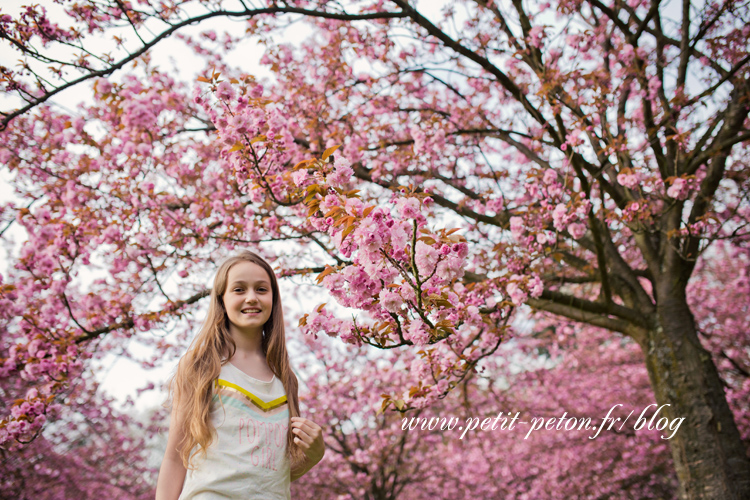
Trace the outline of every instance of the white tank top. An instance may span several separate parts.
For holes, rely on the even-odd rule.
[[[202,460],[198,454],[194,459],[195,469],[187,472],[179,500],[290,500],[290,465],[287,456],[287,433],[290,420],[286,395],[282,382],[274,376],[268,383],[251,377],[230,363],[225,363],[215,384],[215,391],[211,407],[210,419],[216,431],[216,437],[207,450],[207,456]]]

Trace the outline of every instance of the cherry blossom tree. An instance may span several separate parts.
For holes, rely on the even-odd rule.
[[[748,6],[731,0],[696,7],[685,1],[678,12],[661,2],[564,1],[559,3],[476,0],[450,3],[437,19],[407,0],[266,2],[60,2],[72,26],[64,29],[37,4],[17,15],[0,14],[0,36],[23,57],[17,69],[1,67],[3,88],[23,103],[4,112],[2,162],[12,174],[21,203],[3,203],[2,219],[28,235],[10,272],[2,278],[2,380],[23,378],[32,388],[5,390],[12,407],[0,425],[0,441],[28,440],[44,426],[46,413],[80,375],[87,360],[135,338],[156,349],[155,359],[183,349],[160,334],[176,328],[184,342],[206,288],[200,277],[232,249],[257,244],[285,277],[314,278],[342,305],[362,311],[352,322],[322,305],[301,319],[304,332],[334,334],[347,343],[413,351],[429,366],[420,379],[381,401],[387,411],[423,410],[463,383],[512,333],[509,325],[521,305],[585,325],[621,334],[640,346],[655,399],[669,418],[689,421],[669,442],[682,498],[744,498],[750,490],[750,460],[729,403],[747,418],[740,399],[746,392],[746,335],[734,315],[695,317],[703,290],[724,290],[713,242],[724,241],[733,257],[745,255],[748,212]],[[193,90],[152,65],[150,56],[163,39],[180,35],[208,67]],[[261,62],[274,73],[274,81],[259,82],[248,68],[228,68],[221,56],[250,37],[269,46]],[[72,114],[47,105],[67,89],[90,82],[95,100]],[[243,19],[248,29],[244,37],[207,30],[193,38],[186,27],[216,18]],[[278,33],[303,20],[314,32],[301,48],[278,42]],[[713,269],[718,279],[687,287],[698,265]],[[101,52],[91,36],[112,37],[119,49]],[[731,373],[721,380],[715,359]],[[94,280],[83,280],[82,272],[100,272]],[[736,335],[720,334],[720,320]],[[70,49],[70,59],[52,49]]]
[[[663,433],[634,428],[633,422],[619,430],[616,426],[603,433],[542,429],[526,435],[530,426],[519,425],[512,431],[498,428],[487,432],[468,432],[461,440],[461,431],[440,430],[440,423],[431,430],[402,431],[402,418],[458,418],[463,426],[467,418],[521,415],[520,420],[591,416],[595,426],[612,406],[624,403],[623,419],[631,409],[638,415],[654,401],[639,345],[625,337],[614,337],[603,329],[560,320],[551,314],[537,314],[531,327],[515,336],[512,345],[482,362],[481,370],[449,395],[417,414],[388,412],[378,417],[380,395],[417,382],[428,365],[411,351],[392,351],[369,361],[363,348],[345,354],[329,343],[303,338],[312,356],[302,364],[309,375],[304,384],[306,410],[323,422],[329,447],[324,461],[295,485],[295,497],[312,498],[676,498],[676,478],[669,455],[667,440],[659,438]],[[730,350],[746,351],[750,345],[743,299],[748,293],[750,266],[747,251],[718,243],[713,258],[700,264],[690,285],[696,322],[717,364],[745,444],[750,440],[747,405],[750,374],[742,356]],[[655,414],[647,410],[648,420]]]
[[[43,433],[28,441],[6,442],[0,452],[0,483],[4,497],[22,500],[55,500],[109,498],[128,500],[153,499],[157,469],[148,450],[149,443],[160,429],[159,422],[164,421],[164,412],[155,414],[153,420],[145,424],[116,408],[112,400],[103,396],[96,385],[87,381],[75,383],[65,398],[41,411],[37,408],[24,408],[24,403],[9,410],[3,401],[3,411],[14,415],[20,412],[42,414],[47,424]],[[4,381],[2,389],[7,394],[9,383]],[[19,378],[15,383],[23,383]]]
[[[411,351],[394,351],[370,360],[363,348],[343,352],[328,342],[305,339],[314,360],[305,362],[304,409],[324,424],[328,452],[321,463],[293,485],[295,498],[384,499],[477,498],[542,499],[596,498],[676,498],[677,479],[672,466],[667,442],[655,431],[614,428],[600,433],[578,429],[569,420],[590,417],[596,427],[611,407],[624,402],[639,414],[653,401],[640,347],[624,338],[614,342],[610,333],[590,326],[583,330],[557,321],[515,338],[514,346],[483,362],[480,371],[428,408],[402,414],[390,411],[378,416],[381,394],[417,382],[430,366]],[[562,428],[529,432],[531,418],[562,418]],[[467,419],[499,418],[493,429],[462,432],[458,426],[467,426]],[[519,351],[529,360],[549,362],[532,368],[528,362],[518,371]],[[428,421],[423,428],[420,419]]]

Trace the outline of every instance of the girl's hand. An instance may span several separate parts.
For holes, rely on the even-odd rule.
[[[291,420],[292,431],[295,436],[294,441],[303,451],[312,465],[316,464],[323,458],[325,451],[322,428],[311,420],[301,417],[292,417]]]

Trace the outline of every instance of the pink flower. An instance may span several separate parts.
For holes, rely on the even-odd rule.
[[[225,80],[220,83],[217,88],[216,94],[219,99],[223,101],[230,101],[234,98],[235,94],[233,88],[229,82]]]
[[[486,204],[487,209],[493,212],[498,213],[502,211],[504,207],[504,201],[502,197],[489,200]]]
[[[551,184],[556,181],[557,177],[557,173],[552,169],[547,169],[544,174],[543,177],[543,182],[548,185]]]
[[[419,207],[420,209],[419,202],[416,198],[401,198],[397,200],[396,205],[397,208],[400,212],[402,217],[406,219],[415,219],[419,217],[420,214]]]
[[[354,172],[350,165],[350,162],[346,159],[342,157],[336,157],[334,164],[334,172],[328,175],[326,179],[330,185],[339,187],[351,181]]]
[[[417,319],[413,320],[403,336],[418,346],[424,346],[429,342],[430,336],[426,330],[426,326],[421,319]]]
[[[437,265],[436,275],[444,281],[450,281],[455,278],[463,277],[465,270],[464,271],[465,261],[460,257],[456,255],[452,255],[442,261]]]
[[[95,87],[99,94],[106,94],[111,91],[113,87],[111,83],[107,79],[103,78],[99,78],[96,82]]]
[[[387,235],[390,237],[390,243],[395,253],[403,253],[404,249],[408,246],[411,230],[411,228],[408,221],[390,221],[393,222]]]
[[[514,305],[519,306],[523,304],[527,299],[527,295],[525,291],[520,287],[517,281],[512,281],[506,285],[506,292],[510,298]],[[513,280],[520,280],[521,276],[514,275],[510,278]]]
[[[346,212],[350,215],[359,216],[363,212],[364,206],[363,202],[358,198],[353,197],[351,198],[347,198],[344,204],[344,208]]]
[[[262,85],[259,84],[254,87],[250,93],[250,96],[255,99],[260,99],[258,98],[262,97],[263,91],[264,89]]]
[[[554,210],[552,215],[553,221],[553,226],[559,231],[563,230],[567,221],[567,207],[563,204],[557,204]]]
[[[630,64],[635,56],[635,52],[633,46],[629,44],[625,44],[620,50],[620,57],[626,64]]]
[[[584,224],[575,222],[577,223],[572,223],[567,227],[568,231],[574,239],[579,239],[584,236],[586,231],[586,227]]]
[[[382,245],[382,237],[380,233],[380,228],[374,220],[368,218],[362,222],[356,231],[359,240],[365,249],[371,252],[376,252]]]
[[[529,32],[529,37],[528,35],[530,45],[537,48],[541,48],[543,39],[545,35],[543,26],[534,26]]]
[[[544,289],[544,286],[539,276],[535,276],[529,284],[530,292],[530,296],[534,298],[538,298],[542,293]]]
[[[155,127],[157,118],[154,107],[150,103],[142,102],[134,102],[125,107],[121,120],[123,125],[128,128],[133,128],[152,129]]]
[[[413,288],[407,283],[402,283],[398,289],[399,291],[399,295],[403,298],[405,302],[408,301],[414,304],[416,301],[416,295]]]
[[[429,361],[422,358],[416,358],[411,361],[410,367],[410,373],[418,380],[425,380],[430,374],[430,366]]]
[[[635,174],[624,172],[617,175],[617,182],[625,187],[630,189],[634,189],[638,184],[638,178]]]
[[[524,231],[524,223],[522,217],[510,217],[510,227],[512,236],[516,241],[520,241]]]
[[[304,182],[307,177],[307,172],[304,170],[299,170],[292,173],[292,179],[295,185],[297,186],[301,186]]]
[[[416,244],[416,252],[415,259],[419,273],[421,274],[423,278],[431,274],[433,271],[438,258],[438,250],[420,240]]]
[[[319,208],[321,212],[325,213],[335,207],[341,205],[338,197],[331,194],[327,194],[320,203]]]
[[[451,250],[458,255],[458,257],[462,259],[466,257],[468,254],[468,244],[465,242],[459,242],[461,243],[456,243],[452,245]]]
[[[426,139],[426,134],[420,129],[416,127],[412,127],[410,131],[411,135],[414,140],[413,150],[414,154],[419,154],[423,152]]]
[[[687,198],[689,188],[687,180],[682,178],[675,178],[672,184],[667,190],[667,195],[675,199],[683,200]]]
[[[145,143],[140,143],[136,148],[138,153],[142,156],[147,156],[151,151],[151,143],[147,143],[143,142]]]
[[[392,313],[398,313],[401,309],[401,305],[403,304],[403,300],[400,295],[394,292],[389,289],[383,289],[379,295],[379,299],[382,307],[386,310]]]
[[[353,326],[350,322],[346,321],[339,321],[338,324],[339,324],[338,333],[340,339],[344,342],[350,344],[361,344],[361,342],[354,332]]]

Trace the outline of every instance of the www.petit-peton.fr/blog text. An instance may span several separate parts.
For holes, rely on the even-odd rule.
[[[589,439],[595,439],[603,432],[621,432],[629,429],[625,426],[630,422],[629,428],[636,432],[646,429],[660,431],[660,439],[670,439],[674,436],[685,418],[668,419],[663,410],[671,405],[662,405],[652,404],[643,409],[637,418],[630,419],[637,412],[633,409],[626,417],[616,417],[612,415],[621,404],[617,404],[612,407],[603,418],[580,417],[568,416],[568,411],[557,417],[532,417],[525,420],[520,412],[499,412],[495,417],[466,417],[463,422],[457,417],[403,417],[401,428],[405,431],[459,431],[461,440],[468,432],[517,431],[525,432],[524,440],[528,438],[532,433],[544,430],[549,431],[590,431]],[[654,412],[652,407],[657,407]],[[654,414],[649,414],[650,409]]]

